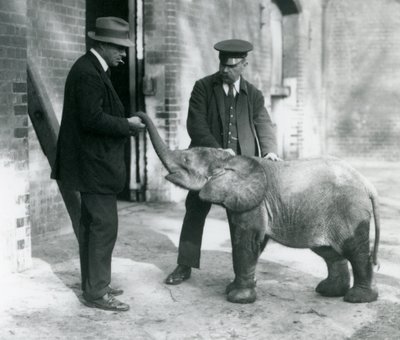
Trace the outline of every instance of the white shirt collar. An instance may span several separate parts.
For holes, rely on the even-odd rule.
[[[100,63],[102,67],[105,72],[107,71],[109,67],[105,60],[101,56],[94,48],[91,48],[90,51],[92,53],[96,56]]]
[[[234,96],[240,92],[240,76],[239,79],[236,81],[235,81],[233,85],[234,85]],[[225,83],[223,83],[223,88],[226,95],[228,95],[229,87],[229,85]]]

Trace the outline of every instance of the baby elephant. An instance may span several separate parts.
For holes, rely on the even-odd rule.
[[[316,291],[325,296],[344,296],[344,300],[350,302],[369,302],[377,299],[378,293],[372,286],[372,263],[376,263],[377,251],[379,239],[379,215],[376,191],[372,185],[356,171],[344,162],[335,158],[323,158],[293,161],[273,162],[264,159],[239,156],[233,157],[221,150],[202,148],[195,148],[176,152],[179,170],[166,176],[170,181],[191,190],[200,190],[200,199],[226,206],[233,239],[232,255],[235,279],[227,288],[228,301],[240,303],[250,303],[255,301],[256,297],[254,277],[258,258],[270,238],[288,247],[301,248],[308,248],[324,258],[328,268],[328,277],[317,285]],[[375,219],[375,243],[372,258],[369,249],[369,228],[372,211]],[[354,285],[350,288],[349,260],[353,269]],[[192,179],[191,184],[182,182],[184,178]]]
[[[184,150],[170,151],[161,140],[148,117],[141,117],[146,121],[155,150],[169,173],[166,178],[173,183],[189,190],[200,191],[200,198],[226,207],[231,231],[233,264],[235,279],[226,289],[228,301],[239,303],[252,303],[256,300],[255,283],[255,274],[257,261],[269,238],[289,247],[300,248],[309,248],[325,260],[328,270],[328,277],[317,285],[316,291],[325,296],[344,296],[345,301],[356,303],[376,301],[378,295],[377,290],[372,286],[373,264],[377,264],[377,257],[380,228],[378,198],[375,188],[358,172],[343,161],[332,157],[276,162],[254,157],[232,156],[225,150],[201,147]],[[369,227],[372,214],[374,216],[375,232],[375,240],[372,254],[370,254]],[[350,276],[348,262],[350,262],[353,272],[354,284],[350,289]]]
[[[378,295],[377,290],[372,287],[372,264],[377,264],[377,255],[380,228],[378,200],[376,190],[363,176],[341,160],[334,158],[324,158],[282,162],[273,162],[263,159],[238,156],[226,160],[225,164],[213,170],[214,174],[200,190],[200,197],[204,200],[224,205],[228,211],[229,222],[233,231],[233,259],[235,279],[227,288],[228,301],[240,303],[250,303],[256,300],[254,277],[257,260],[269,238],[289,247],[300,248],[309,248],[325,260],[328,270],[328,277],[317,285],[316,291],[324,296],[344,296],[344,301],[356,303],[376,301]],[[372,255],[370,254],[369,231],[372,212],[374,217],[375,231],[375,242]],[[354,284],[350,289],[349,261],[353,270]],[[193,155],[203,154],[202,150],[188,151]],[[210,163],[214,163],[211,157]]]

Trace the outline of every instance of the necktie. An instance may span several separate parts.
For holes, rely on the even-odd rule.
[[[235,130],[235,122],[234,101],[235,101],[234,94],[234,85],[232,84],[228,84],[229,88],[228,91],[227,100],[226,104],[228,105],[227,109],[228,109],[226,118],[227,130],[227,142],[228,148],[229,148],[233,149],[236,153],[236,144],[235,139],[236,135]]]
[[[233,84],[229,84],[228,96],[230,100],[233,100],[234,98],[234,93],[233,88],[234,90],[234,86]]]
[[[234,85],[232,84],[227,85],[229,86],[227,97],[227,104],[230,109],[230,112],[233,108],[234,98]]]

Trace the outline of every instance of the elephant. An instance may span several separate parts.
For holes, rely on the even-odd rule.
[[[228,221],[231,229],[233,269],[235,278],[226,288],[227,300],[234,303],[253,303],[256,299],[256,284],[255,275],[257,262],[269,239],[289,247],[298,248],[309,248],[326,261],[328,276],[318,284],[315,290],[323,296],[334,297],[343,297],[344,301],[354,303],[363,303],[377,300],[378,292],[373,280],[373,266],[378,264],[377,258],[380,233],[380,224],[378,194],[374,187],[366,178],[344,161],[331,156],[276,162],[257,157],[235,156],[223,149],[196,147],[184,150],[169,150],[159,135],[151,119],[145,114],[140,112],[136,114],[145,122],[155,151],[168,172],[166,179],[178,186],[190,190],[199,191],[200,199],[224,206],[227,211]],[[375,230],[375,241],[371,253],[369,236],[370,222],[373,215]],[[348,264],[350,262],[353,274],[353,284],[350,288],[350,273]]]

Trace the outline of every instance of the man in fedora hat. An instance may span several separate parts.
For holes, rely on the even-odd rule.
[[[59,180],[66,188],[80,192],[81,202],[81,216],[79,230],[77,234],[80,253],[82,300],[87,306],[114,311],[127,311],[130,307],[114,297],[123,293],[121,289],[115,289],[110,286],[111,278],[111,262],[113,249],[117,238],[118,221],[116,196],[124,187],[126,176],[126,167],[124,157],[124,146],[128,138],[144,126],[138,117],[126,118],[124,108],[111,82],[108,68],[117,66],[126,55],[126,48],[135,45],[129,38],[129,26],[126,21],[115,17],[101,17],[96,20],[95,31],[87,33],[94,42],[94,47],[74,63],[66,80],[63,111],[57,147],[57,155],[52,171],[52,178]]]
[[[204,147],[223,148],[232,154],[263,157],[275,161],[279,159],[275,153],[276,149],[275,133],[273,125],[264,104],[264,99],[262,94],[258,89],[243,78],[242,74],[248,63],[246,56],[253,48],[252,44],[244,40],[230,39],[215,44],[214,48],[219,51],[219,71],[197,81],[194,86],[189,103],[189,108],[187,122],[187,129],[191,140],[190,147]],[[191,277],[191,268],[199,268],[202,236],[206,218],[211,207],[210,203],[200,200],[198,193],[189,191],[186,200],[186,212],[182,227],[178,252],[178,265],[175,269],[166,279],[167,284],[177,285]],[[230,229],[231,235],[234,231]]]

